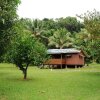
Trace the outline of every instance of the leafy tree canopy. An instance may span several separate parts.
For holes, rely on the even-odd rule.
[[[10,62],[14,63],[18,68],[19,66],[19,69],[23,71],[24,77],[25,80],[27,76],[27,69],[30,64],[39,65],[41,65],[45,60],[47,56],[46,54],[46,50],[45,46],[41,43],[40,43],[29,34],[23,34],[25,35],[21,35],[17,37],[16,37],[15,41],[13,41],[11,49],[9,49],[8,55]]]
[[[79,32],[81,29],[82,27],[83,29],[84,25],[78,21],[76,17],[68,17],[64,18],[58,18],[57,20],[57,24],[59,28],[66,28],[70,33]]]
[[[94,11],[87,11],[87,13],[85,13],[85,14],[80,16],[80,19],[81,17],[84,21],[85,28],[91,35],[91,39],[94,39],[92,40],[99,38],[100,38],[100,12],[99,12],[94,9]]]
[[[73,39],[71,37],[71,33],[69,32],[64,28],[62,29],[60,29],[54,32],[53,37],[52,35],[49,39],[49,44],[47,45],[52,46],[54,46],[54,48],[59,48],[72,47],[73,43]]]
[[[3,55],[6,50],[6,48],[9,44],[10,41],[14,34],[15,33],[14,28],[15,21],[17,17],[16,11],[19,3],[20,3],[20,0],[0,0],[0,57]]]

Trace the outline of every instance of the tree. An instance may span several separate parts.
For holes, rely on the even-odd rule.
[[[6,52],[7,48],[8,44],[9,46],[10,41],[14,35],[15,31],[14,30],[14,25],[17,18],[17,14],[16,13],[17,7],[20,2],[20,0],[0,0],[0,59],[2,55]]]
[[[57,29],[57,27],[56,22],[52,19],[45,18],[42,20],[43,28],[46,30]]]
[[[46,45],[47,45],[48,39],[47,35],[48,36],[47,34],[49,30],[45,29],[43,25],[44,23],[44,22],[38,19],[33,20],[29,19],[21,19],[20,21],[23,25],[24,26],[24,30],[25,30],[31,33],[33,37],[34,37],[41,42]],[[45,33],[46,33],[46,34],[45,35]],[[46,42],[46,43],[45,44],[45,42]]]
[[[73,43],[73,38],[71,38],[71,33],[67,31],[65,30],[67,29],[62,28],[64,29],[60,29],[54,32],[53,37],[52,35],[49,39],[49,44],[47,45],[52,46],[54,46],[56,48],[60,48],[61,49],[67,47],[72,47]]]
[[[74,43],[76,47],[76,48],[81,49],[87,54],[87,55],[86,59],[85,57],[86,61],[87,64],[91,62],[91,58],[90,60],[91,55],[90,44],[90,39],[91,39],[90,35],[87,31],[86,29],[81,29],[81,31],[79,33],[75,34],[75,39]]]
[[[79,32],[80,32],[81,28],[83,28],[85,26],[76,19],[78,18],[72,17],[67,17],[65,18],[60,18],[55,20],[57,20],[57,24],[58,28],[66,28],[66,31],[67,29],[70,33]]]
[[[88,33],[86,29],[81,29],[81,31],[75,35],[75,40],[76,38],[75,44],[78,45],[76,46],[81,48],[84,49],[88,46],[88,44],[91,38],[89,33]]]
[[[91,34],[91,39],[93,40],[99,38],[100,38],[100,12],[99,12],[95,10],[92,12],[87,11],[87,13],[85,13],[83,19],[84,17],[84,22],[86,30]]]
[[[75,42],[75,46],[76,44],[77,48],[81,49],[85,52],[87,52],[85,53],[89,56],[85,59],[87,60],[86,63],[95,62],[96,62],[100,63],[100,59],[99,61],[100,55],[100,41],[98,38],[96,41],[92,41],[91,43],[91,34],[89,33],[88,32],[86,29],[82,29],[81,32],[77,33],[75,37],[76,41]]]
[[[94,47],[96,51],[95,53],[97,55],[95,56],[96,62],[100,64],[100,39],[99,39],[94,43]]]
[[[91,52],[92,61],[95,62],[97,57],[96,53],[97,54],[98,54],[96,48],[100,49],[97,47],[99,46],[94,44],[98,42],[99,44],[98,40],[99,42],[100,36],[100,12],[99,12],[94,9],[94,11],[89,12],[91,11],[87,11],[87,13],[86,13],[82,16],[78,16],[84,20],[85,29],[87,30],[90,35],[90,39],[89,44],[90,42],[89,47],[89,48]],[[100,55],[98,55],[99,56],[100,58]]]
[[[89,42],[89,47],[88,47],[90,50],[90,54],[92,61],[92,62],[96,62],[100,63],[100,39],[98,39],[95,41],[90,42],[92,41]]]
[[[29,65],[32,64],[37,65],[41,65],[45,60],[47,56],[46,54],[46,50],[45,46],[41,43],[40,43],[29,34],[25,34],[25,32],[23,36],[23,34],[19,36],[20,35],[16,36],[16,37],[15,41],[12,42],[12,46],[8,53],[9,61],[13,63],[22,71],[24,75],[24,79],[28,78],[27,77],[27,70]]]

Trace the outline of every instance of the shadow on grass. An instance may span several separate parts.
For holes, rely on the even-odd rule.
[[[5,79],[7,79],[7,81],[14,82],[30,82],[34,81],[34,82],[38,80],[35,78],[29,78],[25,79],[18,77],[20,78],[17,77],[13,78],[15,77],[10,77]]]
[[[94,77],[92,76],[96,77],[100,77],[100,72],[85,72],[84,76],[85,74],[87,77],[87,75],[91,77]]]
[[[7,72],[0,72],[0,76],[4,74],[4,75],[9,73]]]

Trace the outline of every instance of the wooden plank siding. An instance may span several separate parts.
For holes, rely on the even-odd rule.
[[[84,65],[84,57],[80,56],[80,54],[73,54],[71,57],[67,58],[66,59],[66,63],[64,64],[69,65]]]
[[[71,56],[67,57],[65,55],[65,57],[61,59],[62,58],[55,59],[57,58],[52,58],[45,62],[45,64],[50,65],[59,65],[63,64],[68,65],[84,65],[84,56],[80,53],[76,53],[78,54],[71,54]]]

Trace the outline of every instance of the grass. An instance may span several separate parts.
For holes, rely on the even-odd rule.
[[[23,75],[21,71],[17,69],[14,65],[10,64],[0,64],[0,100],[100,100],[100,65],[98,64],[92,64],[88,67],[75,69],[60,69],[52,70],[52,71],[49,69],[41,69],[34,67],[29,67],[28,72],[28,78],[27,80],[23,80]]]

